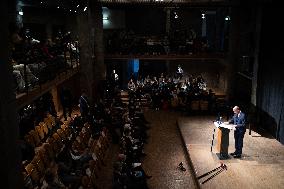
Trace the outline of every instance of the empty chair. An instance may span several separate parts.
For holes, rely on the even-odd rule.
[[[90,136],[91,134],[92,133],[90,124],[86,123],[85,123],[83,128],[87,134],[88,133]]]
[[[108,147],[110,143],[110,141],[107,133],[103,130],[101,133],[103,140],[104,144],[105,142],[106,147]]]
[[[191,102],[191,110],[196,111],[200,110],[199,109],[199,105],[200,105],[199,101],[195,100]]]
[[[103,153],[103,155],[104,155],[107,149],[107,145],[103,136],[100,136],[98,140],[98,144],[101,149]]]
[[[43,133],[44,131],[45,136],[47,136],[49,132],[47,125],[43,122],[41,122],[38,124],[42,127]]]
[[[40,155],[36,155],[31,162],[31,164],[33,164],[37,170],[40,176],[43,176],[45,172],[45,167],[43,161],[39,156]]]
[[[93,182],[99,177],[99,174],[98,161],[92,160],[89,161],[89,166],[91,171],[91,175]]]
[[[102,161],[103,161],[103,158],[104,154],[100,146],[101,146],[99,142],[95,143],[94,143],[93,147],[93,151],[92,151],[95,155],[96,153],[97,158]]]
[[[45,119],[44,117],[44,121],[46,125],[47,125],[49,129],[52,129],[55,125],[56,121],[55,123],[55,118],[50,114],[49,113]]]
[[[31,130],[29,133],[33,138],[34,139],[34,143],[36,147],[40,145],[41,143],[40,138],[38,134],[35,130]]]
[[[204,111],[208,111],[208,101],[202,100],[200,102],[200,110]]]
[[[37,126],[36,125],[35,130],[39,136],[41,141],[42,140],[43,140],[45,136],[45,134],[42,127],[41,126]]]
[[[91,175],[90,177],[85,175],[85,176],[82,177],[81,181],[83,188],[98,188],[96,185],[96,177]]]
[[[36,147],[33,136],[31,134],[26,134],[28,135],[25,135],[24,139],[26,139],[24,140],[34,148]]]
[[[72,144],[72,149],[75,150],[76,150],[81,153],[85,150],[84,149],[80,143],[76,140],[74,140]]]
[[[41,146],[37,153],[37,154],[39,157],[43,162],[45,167],[48,167],[50,162],[51,162],[51,158],[50,157],[47,153],[45,149],[44,150],[43,146]]]
[[[45,152],[44,151],[45,156],[47,156],[50,160],[54,159],[55,156],[53,148],[49,143],[44,143],[42,146],[42,147]]]
[[[86,133],[80,132],[79,136],[78,136],[80,141],[82,142],[84,147],[87,147],[88,145],[89,140],[90,136],[88,133]]]
[[[60,129],[57,129],[57,132],[56,132],[64,142],[65,141],[67,140],[67,136],[65,134],[64,130]]]
[[[57,133],[55,133],[51,136],[54,138],[55,151],[57,155],[61,150],[62,146],[63,148],[63,143],[61,138],[60,137]]]
[[[56,151],[58,149],[56,148],[55,139],[51,137],[49,137],[46,142],[50,145],[51,152],[52,152],[55,157],[57,153]]]
[[[31,178],[34,183],[37,184],[39,183],[41,178],[38,171],[37,170],[35,166],[31,163],[29,164],[25,167],[25,169],[27,173]]]

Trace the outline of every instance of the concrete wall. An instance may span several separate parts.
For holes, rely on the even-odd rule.
[[[166,12],[161,8],[154,8],[132,7],[130,8],[125,10],[126,22],[126,28],[133,31],[138,34],[156,35],[163,34],[165,33],[166,19]]]

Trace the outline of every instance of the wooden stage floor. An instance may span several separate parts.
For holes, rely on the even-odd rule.
[[[275,139],[269,136],[263,136],[253,131],[250,136],[247,129],[244,140],[243,155],[242,159],[235,159],[232,157],[227,160],[219,160],[216,154],[216,148],[215,144],[217,141],[215,136],[213,152],[210,152],[211,143],[214,126],[212,121],[215,117],[205,116],[194,116],[188,117],[183,116],[178,119],[177,122],[185,147],[191,161],[196,177],[197,177],[219,166],[221,161],[229,167],[227,171],[225,170],[204,184],[201,183],[211,175],[198,180],[201,188],[247,189],[248,188],[262,189],[274,188],[272,189],[284,188],[284,145],[283,145]],[[232,130],[229,135],[230,139],[229,142],[229,153],[234,151],[234,136]]]

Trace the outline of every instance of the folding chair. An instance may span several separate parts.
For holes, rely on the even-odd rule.
[[[29,164],[25,167],[25,169],[27,173],[31,178],[32,180],[35,184],[39,184],[40,180],[41,179],[39,174],[38,171],[37,171],[35,166],[31,163]]]

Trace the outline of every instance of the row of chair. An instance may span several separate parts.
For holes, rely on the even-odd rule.
[[[191,101],[190,108],[192,111],[208,111],[208,103],[209,105],[208,101],[202,100],[193,100],[195,101]]]
[[[36,148],[36,154],[32,161],[25,167],[26,173],[25,175],[27,179],[29,175],[31,179],[37,185],[41,183],[45,174],[46,168],[48,168],[50,163],[61,151],[65,143],[70,139],[72,134],[74,134],[68,124],[64,124],[52,136],[48,138],[46,142],[41,145],[41,146]],[[89,180],[94,187],[95,181],[99,175],[99,171],[104,164],[103,160],[110,143],[110,136],[106,128],[103,129],[100,136],[96,139],[92,138],[90,125],[86,123],[82,129],[76,137],[72,144],[77,143],[78,147],[82,149],[89,148],[89,153],[92,154],[93,159],[90,163],[90,167],[92,171],[91,179],[90,177]]]
[[[45,139],[52,135],[56,125],[56,118],[50,114],[48,114],[46,118],[36,126],[34,130],[29,131],[29,133],[25,135],[25,137],[24,138],[27,143],[34,147],[34,148],[39,146],[43,143]]]
[[[104,127],[101,132],[101,135],[95,138],[95,139],[91,137],[91,126],[87,123],[85,123],[84,126],[79,134],[76,138],[73,144],[79,151],[88,148],[89,150],[89,154],[91,154],[93,159],[89,162],[89,166],[91,171],[91,173],[90,177],[88,177],[89,186],[93,186],[92,187],[96,186],[96,181],[99,177],[99,173],[102,168],[103,165],[105,165],[104,160],[108,147],[110,146],[111,136],[108,130]]]
[[[35,155],[31,162],[25,167],[26,173],[26,177],[30,176],[34,184],[39,184],[44,175],[46,170],[51,162],[60,152],[64,144],[68,139],[72,132],[70,127],[68,125],[64,124],[63,124],[59,130],[58,128],[56,132],[50,137],[40,146],[35,148]]]

